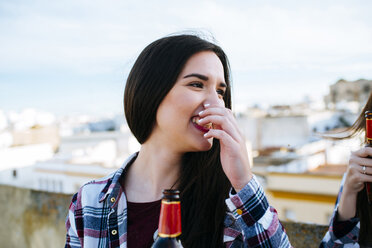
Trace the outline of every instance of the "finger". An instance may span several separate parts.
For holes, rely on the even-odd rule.
[[[217,102],[218,103],[208,104],[209,103],[203,104],[204,108],[217,107],[225,107],[225,103],[224,100],[220,99],[222,100]]]
[[[227,108],[223,107],[210,107],[198,113],[201,118],[203,118],[209,115],[215,115],[224,116],[228,118],[232,124],[237,130],[240,135],[241,133],[239,127],[235,118],[231,110]]]
[[[357,169],[361,174],[363,174],[372,175],[372,169],[371,167],[367,167],[365,166],[359,165]]]
[[[236,141],[229,135],[224,131],[223,130],[211,129],[206,133],[205,132],[204,137],[208,139],[213,137],[214,138],[218,139],[221,143],[221,144],[232,147],[236,145]]]
[[[367,182],[372,183],[372,175],[370,175],[362,174],[360,178],[362,182]]]
[[[199,111],[199,116],[202,117],[204,117],[211,114],[218,115],[222,115],[220,116],[227,115],[229,109],[228,109],[224,107],[219,107],[215,106],[213,107],[209,107],[205,109],[200,112]]]
[[[353,154],[360,157],[365,157],[363,158],[370,156],[372,157],[372,147],[365,147],[363,148],[358,150],[352,153]]]
[[[347,174],[347,178],[353,182],[352,184],[358,184],[366,182],[370,182],[370,181],[372,178],[372,170],[370,170],[371,168],[366,167],[366,173],[364,174],[363,170],[363,166],[361,166],[357,164],[350,164],[349,167]]]
[[[209,115],[204,118],[199,120],[197,124],[202,126],[205,125],[209,123],[213,123],[213,125],[216,125],[220,127],[222,127],[218,129],[221,129],[227,132],[232,138],[238,142],[240,141],[240,135],[236,128],[235,127],[230,121],[228,118],[226,118],[223,116]]]
[[[372,167],[372,159],[370,158],[362,157],[355,155],[355,153],[351,155],[350,159],[350,163],[354,163],[359,165],[368,167]]]
[[[372,167],[368,167],[366,166],[364,171],[363,167],[365,166],[358,164],[354,163],[350,163],[352,164],[349,164],[349,170],[348,168],[349,173],[360,175],[358,174],[365,174],[372,175]]]

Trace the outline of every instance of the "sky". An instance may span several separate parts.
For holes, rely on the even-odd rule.
[[[226,52],[231,64],[233,83],[233,102],[235,106],[248,105],[289,104],[298,102],[306,97],[317,100],[328,93],[330,85],[342,78],[347,80],[372,79],[372,20],[370,16],[372,9],[372,0],[339,1],[324,0],[300,1],[293,0],[271,1],[232,0],[228,1],[195,0],[183,1],[162,0],[154,1],[132,0],[66,0],[62,1],[34,0],[0,0],[0,109],[5,111],[35,108],[61,115],[78,114],[88,114],[123,113],[122,100],[126,78],[136,58],[145,46],[157,39],[170,34],[195,32],[213,36],[216,41]]]

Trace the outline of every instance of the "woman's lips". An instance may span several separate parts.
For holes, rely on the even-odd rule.
[[[192,122],[195,127],[199,130],[206,133],[207,131],[208,133],[209,129],[212,129],[213,128],[213,124],[211,123],[209,123],[203,126],[197,124],[199,119],[202,119],[198,116],[194,116],[192,119]]]

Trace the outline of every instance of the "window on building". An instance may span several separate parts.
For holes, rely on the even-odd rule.
[[[363,92],[365,93],[369,93],[371,89],[370,90],[370,85],[364,85],[363,88]]]
[[[331,100],[334,104],[336,102],[337,94],[337,92],[336,91],[332,91],[331,94]]]
[[[56,181],[54,180],[52,180],[51,185],[51,190],[52,192],[56,192]]]
[[[43,188],[43,182],[42,178],[39,178],[38,182],[39,180],[39,190],[42,190]]]
[[[61,181],[59,181],[59,192],[63,192],[63,182]]]
[[[17,178],[17,170],[13,170],[12,173],[14,179]]]
[[[350,89],[347,89],[346,91],[345,100],[350,101],[351,101],[355,100],[355,96],[354,92]]]

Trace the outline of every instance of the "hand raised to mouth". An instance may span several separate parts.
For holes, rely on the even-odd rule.
[[[198,115],[203,118],[198,121],[199,125],[205,125],[209,123],[213,123],[213,129],[209,129],[204,135],[205,139],[214,138],[220,140],[220,156],[223,169],[226,175],[230,181],[236,192],[240,191],[252,178],[252,174],[248,157],[248,153],[246,148],[245,139],[239,129],[235,117],[230,109],[217,105],[210,105],[205,107],[205,110],[201,111]]]

